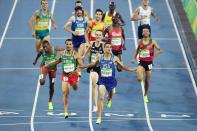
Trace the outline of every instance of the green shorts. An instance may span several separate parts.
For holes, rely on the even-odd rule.
[[[43,40],[45,38],[43,37],[49,36],[49,30],[48,29],[46,30],[37,30],[35,31],[36,37],[36,39],[40,39]]]

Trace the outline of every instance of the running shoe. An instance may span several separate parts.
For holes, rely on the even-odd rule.
[[[66,112],[64,112],[64,118],[67,119],[68,117],[68,113]]]
[[[96,124],[101,124],[101,118],[99,118],[96,120]]]
[[[146,103],[150,102],[148,100],[148,96],[146,96],[148,95],[144,96],[144,102]]]
[[[53,110],[53,103],[52,102],[48,102],[48,108],[49,110]]]
[[[107,108],[111,108],[111,106],[112,102],[110,98],[107,102]]]

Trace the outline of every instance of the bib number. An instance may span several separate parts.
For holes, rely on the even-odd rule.
[[[47,27],[48,26],[48,22],[38,22],[38,26],[41,27]]]
[[[104,77],[112,77],[112,68],[102,68],[101,71],[101,76]]]
[[[77,35],[81,36],[85,34],[85,29],[83,28],[77,27],[75,31],[79,32],[79,34]]]
[[[112,45],[119,46],[121,45],[121,38],[112,38]]]
[[[67,73],[71,72],[75,70],[75,68],[74,64],[65,64],[64,67],[64,72]]]
[[[150,51],[148,50],[142,50],[140,53],[140,57],[143,58],[149,58],[150,56]]]
[[[95,62],[96,60],[96,55],[97,54],[93,53],[91,55],[91,62]]]

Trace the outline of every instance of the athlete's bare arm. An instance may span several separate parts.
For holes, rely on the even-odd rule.
[[[120,14],[121,13],[116,13],[116,15],[118,15],[120,22],[121,20],[122,25],[120,26],[124,26],[125,24],[125,22]]]
[[[160,20],[160,19],[156,14],[156,13],[152,7],[151,12],[151,16],[153,16],[156,20],[158,23]]]
[[[99,53],[97,57],[96,56],[96,61],[82,66],[79,67],[83,69],[85,68],[94,67],[99,63],[99,62],[101,55]]]
[[[126,46],[125,37],[124,29],[122,27],[121,30],[122,28],[122,32],[123,44],[123,50],[126,50]]]
[[[51,18],[51,22],[53,27],[56,29],[58,28],[56,27],[58,27],[52,14],[50,14]]]
[[[138,46],[136,50],[133,58],[132,63],[135,64],[137,60],[137,56],[139,53],[139,44],[138,45]],[[139,43],[140,40],[137,42]]]
[[[161,53],[162,52],[160,47],[158,43],[156,42],[158,41],[153,40],[153,42],[152,42],[155,48],[157,49],[156,54],[158,57]]]
[[[70,28],[73,21],[73,17],[70,17],[68,21],[64,26],[64,28],[66,31],[71,33],[75,35],[75,32],[70,29],[72,28]]]
[[[120,60],[117,56],[114,56],[114,63],[118,65],[119,67],[120,65],[120,68],[126,71],[128,71],[133,72],[137,70],[135,68],[131,68],[130,66],[130,68],[127,66],[122,64]]]
[[[33,24],[37,17],[39,13],[39,10],[36,10],[33,15],[30,19],[29,21],[29,25],[32,35],[32,37],[35,37],[35,30]]]

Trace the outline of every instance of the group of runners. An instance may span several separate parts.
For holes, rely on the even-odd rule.
[[[149,0],[142,0],[142,5],[137,8],[132,17],[131,20],[135,21],[139,21],[138,32],[138,45],[132,61],[134,64],[139,58],[139,63],[137,68],[130,67],[123,65],[121,56],[122,54],[122,50],[126,50],[125,39],[125,35],[123,27],[125,23],[121,14],[116,11],[116,5],[114,2],[110,2],[108,11],[104,12],[100,9],[96,9],[95,14],[95,19],[91,18],[87,11],[83,9],[82,1],[78,0],[75,3],[74,11],[69,19],[64,26],[65,31],[72,34],[71,38],[65,40],[65,47],[59,47],[50,43],[49,26],[49,22],[50,20],[53,26],[56,30],[57,26],[53,16],[48,9],[48,0],[41,0],[41,9],[35,11],[29,22],[29,25],[32,32],[32,36],[36,38],[36,49],[37,55],[33,64],[35,65],[40,57],[42,56],[42,60],[40,66],[40,85],[44,85],[47,74],[49,77],[49,92],[48,109],[53,110],[52,98],[54,93],[54,85],[56,77],[57,64],[62,64],[62,74],[61,78],[62,82],[63,102],[64,108],[64,119],[68,118],[68,100],[71,86],[75,90],[77,90],[79,86],[79,77],[83,76],[80,70],[87,68],[87,72],[89,72],[92,83],[93,109],[93,112],[98,112],[98,117],[95,124],[100,124],[102,120],[102,113],[106,90],[108,94],[107,99],[107,108],[110,108],[112,104],[112,98],[115,93],[115,87],[117,86],[116,75],[116,68],[119,73],[123,70],[131,72],[137,72],[137,77],[139,81],[145,81],[145,85],[144,102],[148,102],[147,94],[150,83],[151,72],[154,56],[154,48],[157,48],[156,55],[161,54],[161,49],[155,40],[151,38],[150,16],[154,16],[159,22],[159,18],[155,14],[155,13],[149,5]],[[88,56],[89,64],[85,64],[85,58]]]

